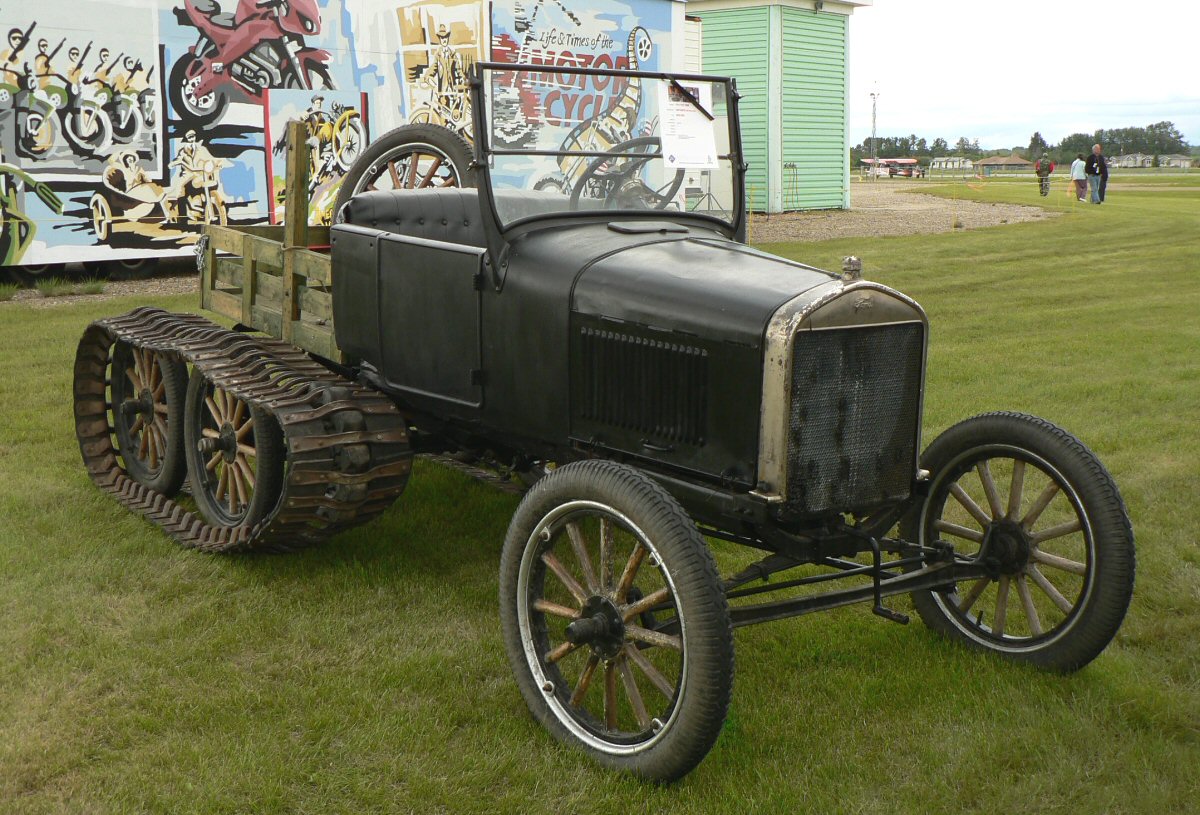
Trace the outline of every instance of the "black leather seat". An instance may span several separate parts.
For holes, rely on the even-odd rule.
[[[344,223],[415,237],[486,248],[486,238],[480,214],[478,191],[473,188],[430,188],[410,190],[371,191],[357,194],[343,207]],[[569,211],[569,199],[557,192],[498,190],[495,194],[497,207],[502,217],[509,222],[536,215]],[[601,208],[604,202],[586,198],[579,208]]]
[[[411,190],[362,192],[356,195],[344,206],[344,223],[415,237],[477,247],[486,249],[485,234],[481,221],[477,190],[454,188],[432,188]]]

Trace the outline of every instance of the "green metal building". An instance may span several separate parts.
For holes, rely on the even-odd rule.
[[[744,151],[750,167],[747,178],[749,208],[762,212],[849,207],[848,56],[849,16],[856,7],[872,5],[870,0],[859,2],[823,2],[819,0],[689,0],[686,11],[701,27],[703,72],[735,76],[743,97],[740,105]]]

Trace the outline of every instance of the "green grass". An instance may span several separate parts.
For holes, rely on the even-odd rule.
[[[90,295],[102,294],[106,289],[107,285],[107,281],[99,278],[90,278],[79,281],[73,288],[75,294]]]
[[[55,297],[71,295],[75,293],[75,286],[69,281],[59,277],[50,277],[46,278],[39,278],[36,282],[35,286],[37,290],[42,297]]]
[[[678,785],[660,789],[603,771],[555,742],[528,716],[504,658],[497,619],[496,574],[500,545],[516,499],[420,462],[407,492],[385,516],[312,552],[280,557],[212,557],[186,551],[97,491],[83,471],[73,435],[70,401],[73,346],[88,321],[144,304],[131,298],[37,311],[14,303],[0,319],[4,420],[0,427],[0,734],[0,812],[614,813],[804,812],[825,813],[1160,813],[1194,811],[1200,753],[1200,555],[1195,533],[1200,417],[1200,250],[1195,241],[1200,192],[1114,189],[1103,208],[1048,201],[1064,215],[1047,221],[913,238],[853,239],[770,248],[833,269],[847,253],[863,256],[866,275],[914,295],[932,318],[925,438],[975,412],[1005,408],[1039,413],[1079,434],[1105,461],[1123,490],[1138,535],[1139,571],[1132,609],[1114,644],[1075,676],[1051,676],[955,648],[920,626],[886,624],[862,606],[738,631],[735,698],[724,733],[705,763]],[[942,191],[992,201],[1041,204],[1033,183],[992,183]],[[152,299],[166,308],[192,309],[192,296]]]
[[[10,283],[0,283],[0,302],[12,300],[16,294],[22,288],[18,284]]]

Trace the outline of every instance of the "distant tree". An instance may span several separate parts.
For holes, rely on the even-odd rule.
[[[1188,146],[1181,133],[1172,122],[1164,121],[1150,125],[1145,129],[1149,146],[1154,149],[1146,151],[1156,154],[1165,154],[1182,153],[1186,151]]]
[[[1033,160],[1041,157],[1044,153],[1048,153],[1050,149],[1050,145],[1045,140],[1039,132],[1035,132],[1032,136],[1028,145],[1027,151],[1027,157]]]
[[[946,156],[949,152],[949,146],[946,140],[940,137],[934,139],[930,148],[931,155],[936,156]]]
[[[956,143],[955,152],[957,155],[966,156],[972,154],[972,149],[971,142],[965,137],[960,137]]]
[[[1064,161],[1069,158],[1073,160],[1077,154],[1082,153],[1086,156],[1091,150],[1092,145],[1096,143],[1093,135],[1084,133],[1075,133],[1063,139],[1058,146],[1058,152],[1060,160]]]

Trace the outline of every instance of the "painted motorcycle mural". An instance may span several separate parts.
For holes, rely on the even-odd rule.
[[[230,101],[256,101],[267,88],[318,89],[335,87],[329,68],[329,51],[306,46],[305,37],[321,34],[321,20],[316,0],[238,0],[235,12],[224,12],[214,0],[185,0],[184,7],[173,10],[180,25],[195,28],[198,35],[196,43],[174,63],[168,82],[168,93],[175,110],[195,127],[205,127],[222,117]]]

